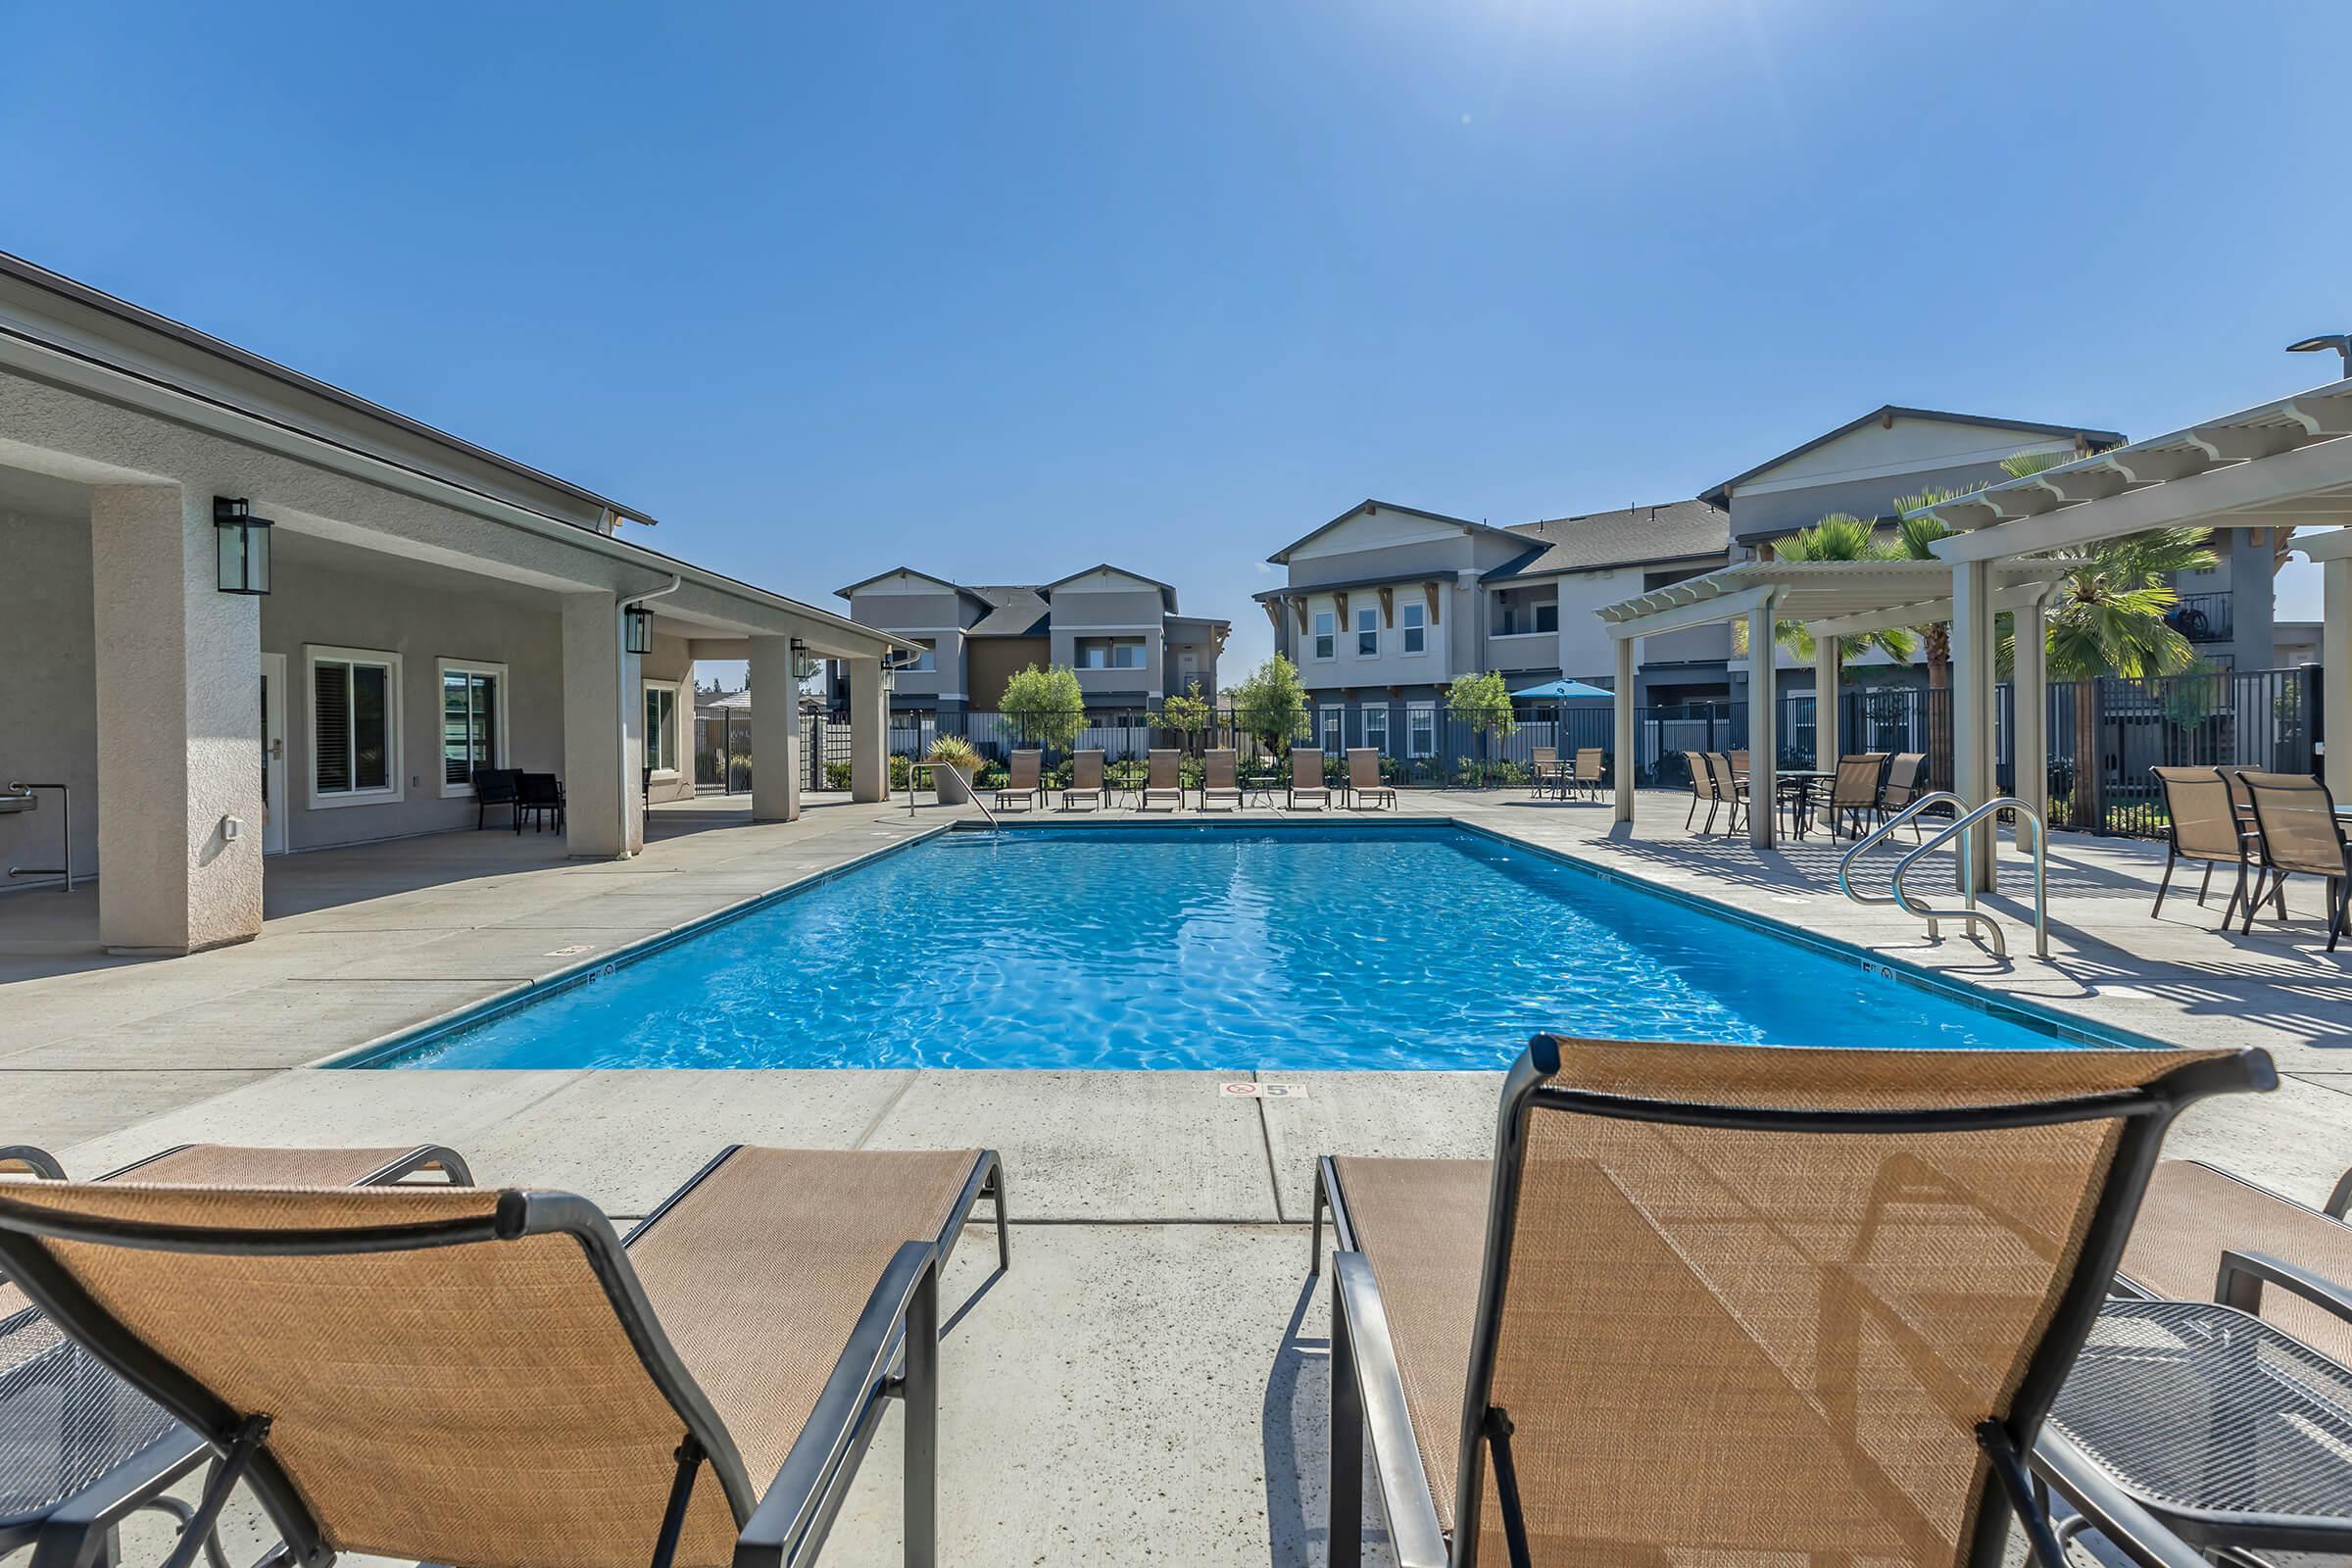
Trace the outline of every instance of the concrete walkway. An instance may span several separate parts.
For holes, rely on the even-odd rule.
[[[1322,1561],[1326,1305],[1305,1272],[1312,1160],[1318,1152],[1478,1154],[1490,1148],[1499,1073],[1281,1073],[1304,1099],[1232,1098],[1221,1073],[905,1071],[338,1073],[299,1065],[497,995],[939,825],[949,812],[837,805],[812,808],[799,824],[751,826],[738,800],[661,810],[647,854],[626,863],[568,863],[527,834],[460,834],[273,860],[265,934],[249,946],[176,960],[96,960],[87,896],[25,893],[0,904],[0,1138],[57,1146],[77,1175],[190,1138],[290,1143],[447,1142],[466,1152],[483,1181],[576,1189],[620,1217],[637,1216],[726,1142],[877,1148],[994,1146],[1012,1180],[1014,1269],[997,1278],[987,1247],[966,1247],[952,1265],[944,1388],[943,1531],[956,1563],[1302,1564]],[[2352,1153],[2352,953],[2325,955],[2310,892],[2246,938],[2220,935],[2186,896],[2147,918],[2156,863],[2145,845],[2059,837],[2051,867],[2055,963],[1993,963],[1968,942],[1924,943],[1916,921],[1837,896],[1834,852],[1818,840],[1760,855],[1740,840],[1685,834],[1681,797],[1643,797],[1638,833],[1618,832],[1605,806],[1408,792],[1407,814],[1452,816],[1609,869],[2172,1042],[2264,1044],[2292,1074],[2278,1096],[2207,1108],[2180,1127],[2175,1152],[2202,1154],[2315,1201]],[[878,1440],[826,1562],[895,1563],[896,1426]]]

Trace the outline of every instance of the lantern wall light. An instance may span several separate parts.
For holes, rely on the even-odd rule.
[[[653,612],[641,607],[631,606],[624,612],[625,652],[634,655],[647,655],[653,652]]]
[[[248,499],[215,497],[213,504],[217,553],[217,586],[220,592],[241,595],[267,595],[270,590],[270,519],[253,515]]]

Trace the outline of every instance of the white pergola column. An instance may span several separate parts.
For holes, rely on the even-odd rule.
[[[2046,821],[2048,810],[2047,672],[2046,648],[2048,596],[2036,595],[2028,606],[2013,612],[2013,718],[2012,741],[2015,780],[2014,794]]]
[[[642,750],[643,699],[638,658],[625,653],[619,601],[615,594],[591,592],[564,596],[562,620],[564,786],[567,853],[575,858],[625,858],[643,849]]]
[[[755,821],[794,821],[801,815],[801,720],[798,684],[791,640],[788,636],[753,636],[749,641],[748,668],[754,704],[752,714],[752,813]]]
[[[857,803],[879,803],[888,799],[888,692],[884,685],[881,658],[846,660],[850,678],[850,710],[852,732],[852,798]]]
[[[1636,674],[1638,638],[1615,638],[1615,688],[1613,696],[1613,760],[1614,821],[1630,824],[1634,821],[1636,755]]]
[[[220,592],[210,489],[196,486],[101,486],[89,492],[94,604],[97,769],[98,809],[100,937],[110,952],[180,954],[251,939],[261,930],[263,904],[259,599]]]
[[[2352,804],[2352,557],[2329,557],[2323,562],[2323,613],[2322,646],[2323,722],[2326,751],[2323,772],[2327,787],[2338,804]]]
[[[1839,687],[1841,678],[1841,640],[1836,635],[1817,634],[1814,677],[1816,704],[1814,767],[1821,771],[1834,771],[1841,752]]]
[[[1750,838],[1752,846],[1765,850],[1774,847],[1777,789],[1777,662],[1773,599],[1768,594],[1747,615],[1749,674],[1748,707]]]
[[[1991,564],[1986,561],[1968,561],[1954,564],[1951,629],[1953,787],[1968,809],[1993,798],[1994,612],[1991,602]],[[1985,892],[1991,887],[1994,834],[1988,822],[1974,837],[1971,854],[1960,858],[1956,883],[1962,892]]]

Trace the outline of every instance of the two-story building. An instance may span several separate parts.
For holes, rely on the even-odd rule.
[[[1043,585],[968,585],[902,566],[838,590],[855,622],[905,637],[922,651],[893,674],[893,710],[947,714],[997,710],[1010,675],[1030,665],[1058,664],[1074,670],[1091,711],[1146,710],[1199,682],[1204,694],[1216,693],[1216,662],[1231,629],[1227,619],[1182,614],[1173,586],[1104,563]]]
[[[1601,606],[1723,564],[1728,544],[1727,514],[1703,501],[1683,501],[1503,527],[1369,499],[1269,557],[1288,573],[1284,586],[1255,595],[1273,623],[1277,649],[1297,664],[1326,740],[1343,733],[1350,743],[1383,744],[1398,724],[1409,734],[1433,722],[1449,683],[1459,675],[1499,669],[1517,687],[1562,677],[1604,683],[1613,679],[1613,656],[1594,611]],[[1666,697],[1645,692],[1642,702],[1685,700],[1675,648],[1659,648]],[[1721,686],[1723,662],[1717,654],[1709,679]]]

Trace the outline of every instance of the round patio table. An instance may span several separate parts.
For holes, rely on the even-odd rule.
[[[2352,1372],[2253,1315],[2217,1303],[2120,1298],[2107,1300],[2047,1422],[2130,1496],[2194,1547],[2336,1552],[2352,1547]]]

